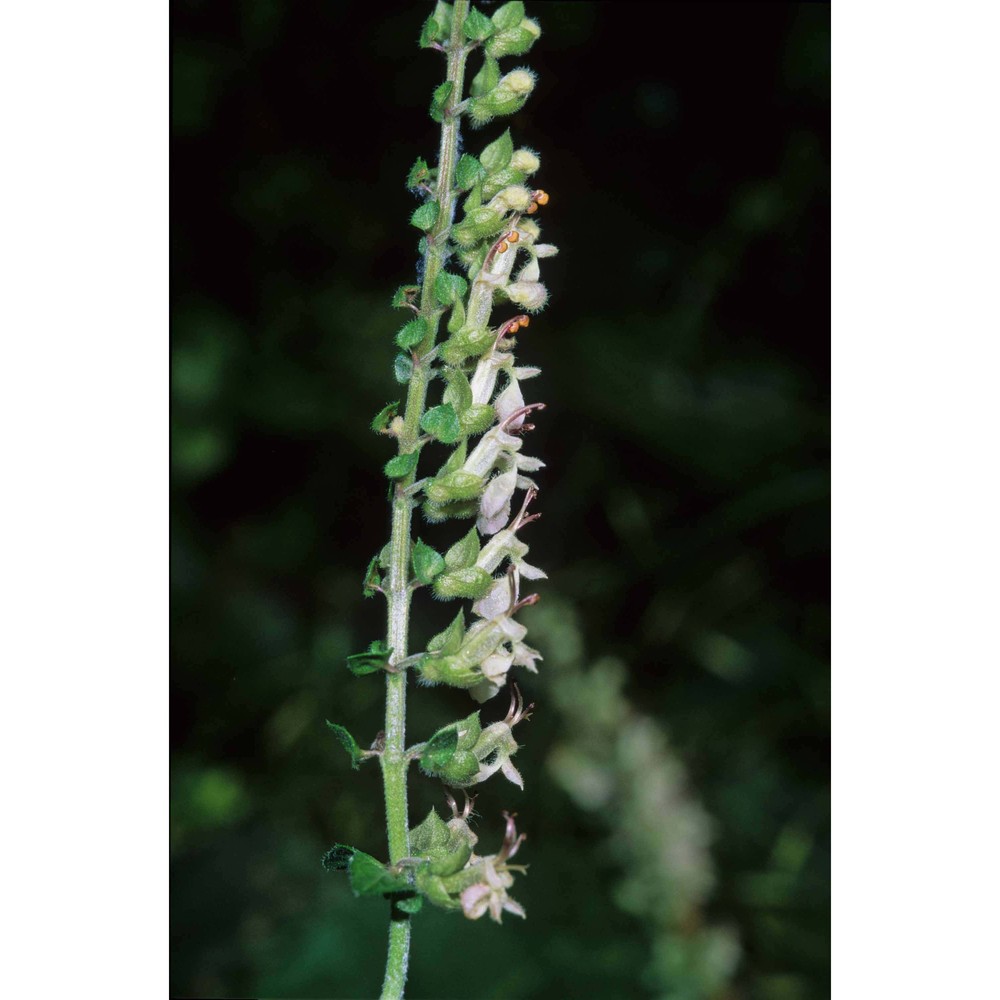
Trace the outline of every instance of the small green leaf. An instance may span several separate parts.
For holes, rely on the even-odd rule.
[[[450,367],[445,370],[447,386],[443,394],[443,401],[452,405],[460,418],[473,402],[473,395],[469,379],[460,368]]]
[[[447,323],[447,332],[454,333],[461,329],[465,324],[466,316],[465,309],[462,299],[457,299],[452,307],[452,310]]]
[[[493,90],[498,84],[501,76],[499,65],[496,59],[488,53],[490,44],[488,41],[483,66],[470,83],[470,96],[478,97]]]
[[[483,186],[481,177],[475,184],[463,203],[462,207],[464,215],[467,215],[475,209],[481,207],[483,202]]]
[[[392,308],[406,308],[413,304],[415,299],[420,291],[420,287],[415,285],[405,285],[399,287],[394,294],[391,303]]]
[[[482,434],[492,426],[496,417],[496,412],[493,406],[489,404],[474,404],[460,415],[461,433],[465,436],[471,436]]]
[[[351,887],[356,896],[379,896],[387,893],[411,891],[411,887],[405,876],[393,874],[386,866],[373,857],[362,852],[355,850],[348,867]]]
[[[426,182],[430,176],[430,170],[429,166],[423,158],[418,158],[414,163],[408,174],[406,182],[406,187],[411,190],[417,189],[421,184]]]
[[[452,758],[456,752],[458,741],[458,730],[456,725],[452,724],[436,732],[427,742],[421,754],[421,764],[429,770],[437,771],[444,767]]]
[[[493,13],[492,18],[493,24],[497,30],[503,30],[518,27],[525,16],[524,4],[519,0],[511,0],[511,2],[505,3]]]
[[[461,647],[465,632],[465,619],[464,610],[460,609],[455,617],[446,629],[436,635],[427,643],[428,652],[437,652],[444,656],[454,655]]]
[[[397,401],[388,404],[380,410],[378,414],[374,417],[371,423],[371,430],[379,434],[385,432],[391,422],[397,414],[401,402]]]
[[[480,716],[480,711],[476,710],[457,724],[459,736],[458,743],[458,749],[463,750],[471,749],[478,743],[482,730]]]
[[[415,451],[398,455],[388,461],[384,467],[384,472],[387,477],[391,479],[400,479],[410,475],[415,469],[418,463],[419,457],[419,452]]]
[[[429,110],[430,116],[436,123],[443,123],[445,108],[454,88],[453,81],[445,81],[434,90]]]
[[[394,361],[394,376],[397,382],[401,384],[407,384],[412,376],[413,366],[413,362],[411,357],[407,354],[398,354]]]
[[[493,582],[492,576],[486,571],[478,566],[474,565],[466,568],[445,572],[436,578],[433,585],[435,596],[443,600],[458,598],[473,600],[478,600],[488,591]]]
[[[440,304],[447,306],[464,296],[468,288],[468,283],[466,279],[458,275],[451,274],[447,272],[441,272],[436,279],[434,287],[435,296]]]
[[[324,854],[321,863],[324,870],[331,871],[342,871],[348,869],[350,862],[354,855],[356,849],[348,845],[336,844]]]
[[[445,556],[445,562],[448,569],[453,570],[463,569],[474,564],[480,553],[480,543],[479,534],[474,526],[462,539],[450,547]]]
[[[416,914],[421,910],[423,903],[423,897],[417,894],[405,896],[396,900],[396,907],[402,911],[411,914]]]
[[[437,221],[439,211],[439,207],[437,201],[428,201],[416,209],[411,216],[410,223],[417,228],[425,232],[430,230]]]
[[[433,16],[429,16],[423,24],[419,40],[419,44],[421,48],[430,48],[442,38],[442,28]]]
[[[326,720],[326,724],[331,730],[340,742],[351,758],[353,770],[359,769],[359,764],[368,759],[348,730],[344,727]]]
[[[477,181],[484,175],[484,171],[478,159],[470,154],[464,153],[460,158],[455,169],[455,186],[460,191],[465,191],[471,189]]]
[[[409,350],[421,343],[429,332],[428,324],[422,316],[415,316],[398,331],[395,340],[398,347],[404,350]]]
[[[381,576],[378,571],[378,556],[374,556],[367,567],[363,581],[363,596],[367,598],[372,597],[377,593],[382,581]]]
[[[435,43],[440,44],[449,40],[452,25],[453,11],[452,5],[439,0],[433,12],[424,23],[420,38],[420,47],[425,48],[432,47]]]
[[[485,148],[480,158],[482,165],[488,174],[493,174],[509,166],[514,150],[509,127],[499,138]]]
[[[362,653],[352,654],[346,658],[348,669],[356,676],[362,676],[380,671],[385,669],[392,654],[393,650],[387,647],[384,641],[376,640],[371,643],[368,650]]]
[[[462,468],[467,458],[467,446],[463,440],[453,451],[446,461],[438,471],[436,475],[439,477],[446,476]]]
[[[467,38],[474,41],[481,41],[489,37],[495,31],[495,26],[491,19],[474,8],[470,8],[467,17],[463,26],[463,30]]]
[[[421,584],[430,584],[435,577],[445,570],[445,564],[443,557],[434,549],[418,539],[413,548],[411,558],[415,576]]]
[[[410,850],[416,855],[425,855],[446,847],[450,839],[448,826],[440,817],[432,806],[427,816],[420,824],[410,830]]]
[[[461,426],[458,416],[449,402],[427,410],[420,420],[420,428],[444,444],[454,444],[461,435]]]

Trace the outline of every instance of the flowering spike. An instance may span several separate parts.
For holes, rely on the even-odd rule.
[[[385,735],[363,752],[345,730],[333,727],[356,761],[379,754],[385,780],[389,864],[344,846],[331,861],[339,870],[349,866],[353,885],[394,897],[395,916],[414,913],[423,900],[477,919],[485,914],[498,923],[505,912],[525,917],[524,908],[507,894],[520,867],[509,864],[524,840],[507,812],[503,841],[497,854],[476,856],[477,836],[470,827],[475,799],[465,791],[498,773],[521,789],[525,782],[513,759],[519,749],[513,730],[532,713],[510,671],[537,672],[542,656],[526,643],[527,628],[516,616],[539,597],[521,594],[521,583],[546,577],[526,560],[530,549],[519,533],[541,515],[529,511],[539,492],[532,476],[545,466],[540,459],[522,453],[530,417],[546,404],[526,400],[521,384],[540,372],[515,359],[516,338],[548,300],[539,262],[557,252],[531,217],[549,200],[546,191],[529,187],[541,165],[537,152],[515,146],[509,129],[475,152],[459,156],[459,123],[479,125],[521,110],[535,88],[535,73],[524,66],[501,70],[499,60],[527,52],[541,31],[520,0],[505,2],[489,17],[470,8],[469,0],[441,1],[423,26],[421,46],[448,52],[448,76],[433,93],[430,116],[440,125],[441,153],[436,168],[419,159],[406,183],[422,198],[409,220],[420,232],[421,284],[403,286],[391,301],[413,315],[396,334],[396,380],[410,386],[406,410],[392,403],[377,416],[372,427],[396,444],[384,470],[392,481],[392,538],[365,574],[366,593],[383,593],[388,601],[388,641],[352,659],[353,673],[385,675],[387,690]],[[425,742],[404,750],[407,670],[426,686],[445,684],[465,691],[482,704],[509,687],[510,703],[504,719],[484,725],[478,710],[439,729]],[[440,599],[471,602],[471,617],[461,609],[419,654],[392,659],[392,649],[409,650],[409,605],[418,588]],[[432,810],[421,823],[408,830],[406,792],[408,764],[416,759],[423,774],[442,780],[450,816]],[[409,939],[407,921],[395,919],[391,933],[385,995],[401,997]],[[412,510],[419,504],[428,522],[472,519],[440,553],[423,543],[412,528]],[[466,60],[475,49],[483,59],[463,91]],[[496,325],[494,306],[512,302],[517,313]],[[443,446],[447,450],[428,468],[417,469],[422,458]],[[440,398],[427,399],[434,386],[442,386]],[[464,789],[461,807],[452,790]]]

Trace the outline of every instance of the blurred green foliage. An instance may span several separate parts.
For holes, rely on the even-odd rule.
[[[517,808],[530,873],[517,887],[529,919],[497,927],[425,908],[415,919],[410,997],[745,997],[757,1000],[808,1000],[829,995],[829,563],[828,559],[829,6],[818,4],[658,4],[670,33],[635,31],[649,7],[639,4],[544,3],[532,11],[545,31],[533,54],[539,86],[512,129],[543,156],[539,181],[553,196],[540,221],[563,252],[551,262],[551,306],[524,337],[522,356],[544,369],[535,386],[548,403],[531,448],[547,461],[531,555],[552,573],[532,624],[547,659],[523,687],[539,708],[519,736],[526,791],[487,783],[476,805],[483,848],[499,846],[502,808]],[[174,6],[172,204],[172,545],[171,994],[178,996],[372,997],[385,959],[385,907],[352,897],[343,877],[320,870],[322,852],[338,841],[384,856],[380,777],[374,765],[355,770],[323,719],[345,723],[364,747],[382,726],[379,677],[351,677],[343,660],[383,635],[382,604],[360,597],[363,569],[388,536],[383,440],[367,429],[373,415],[400,392],[391,374],[398,317],[388,306],[394,288],[413,279],[416,243],[405,173],[417,155],[433,156],[436,131],[426,111],[441,65],[415,46],[423,13],[412,5],[181,1]],[[409,728],[415,741],[472,709],[460,691],[413,692]],[[415,646],[447,624],[448,610],[418,596]],[[442,806],[438,785],[413,773],[411,817]],[[448,529],[417,527],[430,546],[447,548]]]

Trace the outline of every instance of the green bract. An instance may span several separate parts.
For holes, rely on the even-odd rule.
[[[445,569],[445,561],[438,552],[418,539],[414,546],[411,557],[415,577],[420,583],[428,584],[440,573]]]
[[[410,221],[413,226],[424,231],[428,231],[433,227],[437,220],[439,212],[439,207],[437,202],[429,201],[419,207],[412,213]]]
[[[332,723],[327,720],[326,724],[331,730],[340,742],[351,758],[353,769],[358,769],[360,763],[367,759],[368,755],[360,749],[355,739],[345,727]]]
[[[477,158],[469,154],[463,154],[456,167],[455,178],[456,189],[460,191],[468,191],[484,174],[484,170]]]
[[[430,107],[430,115],[433,120],[438,122],[442,121],[448,100],[451,95],[454,86],[452,82],[447,81],[436,88],[432,96]]]

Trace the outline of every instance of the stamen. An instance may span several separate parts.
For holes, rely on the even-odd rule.
[[[506,321],[498,328],[494,343],[494,350],[501,339],[508,334],[516,332],[518,328],[528,326],[528,316],[521,314]]]
[[[499,426],[501,430],[506,431],[511,423],[524,416],[534,410],[546,409],[546,404],[542,403],[534,403],[527,405],[512,412]],[[535,425],[526,425],[521,429],[533,429]]]
[[[540,600],[540,596],[536,593],[517,601],[512,607],[509,612],[510,616],[516,613],[520,610],[526,607],[532,606]]]
[[[507,822],[504,839],[501,849],[497,856],[497,861],[501,863],[514,856],[517,852],[521,844],[526,838],[525,834],[518,835],[515,827],[514,820],[517,814],[516,813],[510,814],[504,811],[503,814]]]
[[[539,519],[542,515],[539,513],[528,515],[527,510],[529,505],[539,493],[534,487],[530,487],[526,492],[520,511],[512,521],[508,528],[511,532],[516,533],[523,526]]]
[[[462,811],[461,818],[466,821],[473,813],[473,809],[477,796],[471,795],[463,789],[465,800]]]

